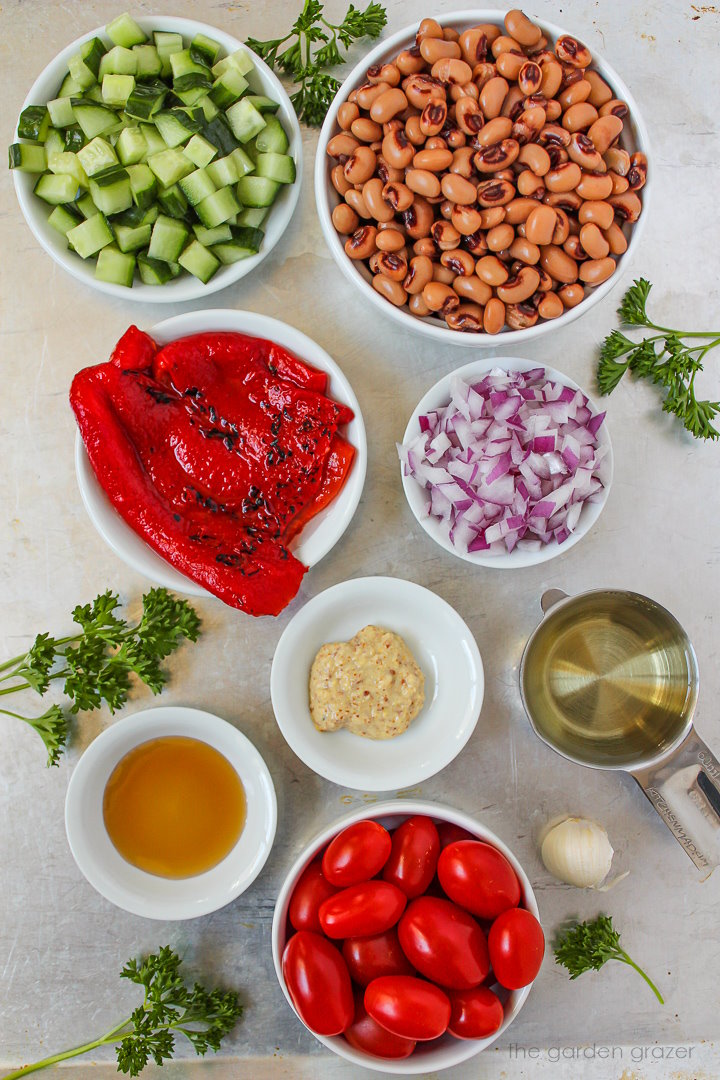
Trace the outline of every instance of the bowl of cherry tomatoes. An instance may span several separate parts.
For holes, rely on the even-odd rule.
[[[468,1060],[494,1042],[518,1016],[543,961],[545,943],[532,886],[517,859],[495,834],[469,815],[438,803],[402,799],[363,806],[322,831],[304,848],[287,875],[276,902],[272,931],[273,960],[281,988],[300,1021],[330,1050],[359,1066],[394,1074],[421,1074],[447,1068]]]

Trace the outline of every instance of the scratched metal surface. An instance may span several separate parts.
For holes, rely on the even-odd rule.
[[[305,133],[305,184],[300,207],[285,239],[251,278],[212,298],[212,306],[244,307],[282,317],[313,336],[342,364],[361,401],[370,437],[369,478],[357,516],[341,543],[306,579],[300,596],[278,620],[252,620],[210,601],[202,603],[204,639],[177,657],[165,701],[211,709],[237,725],[257,744],[275,777],[280,811],[277,842],[263,875],[233,906],[199,921],[161,926],[110,907],[81,877],[64,842],[63,803],[68,778],[82,750],[111,719],[105,712],[83,717],[73,746],[59,770],[44,771],[41,743],[20,724],[0,716],[0,1067],[66,1047],[110,1026],[135,1000],[115,975],[127,957],[167,941],[182,950],[198,976],[240,988],[247,1011],[216,1066],[174,1064],[169,1077],[356,1076],[325,1052],[291,1015],[276,983],[269,952],[273,899],[293,854],[315,831],[361,799],[315,777],[291,754],[274,724],[267,682],[274,645],[291,616],[312,595],[346,577],[377,573],[411,578],[437,591],[458,609],[475,633],[487,669],[486,699],[477,731],[458,760],[415,793],[474,812],[515,850],[534,882],[547,930],[568,917],[612,910],[627,946],[658,980],[668,1000],[663,1010],[630,971],[618,965],[572,984],[550,959],[507,1041],[457,1077],[502,1075],[717,1077],[711,1041],[720,1035],[718,988],[720,875],[704,882],[629,779],[581,769],[554,756],[534,738],[521,712],[516,671],[524,641],[538,620],[540,593],[551,586],[573,591],[606,584],[648,592],[679,616],[696,646],[703,675],[697,727],[717,751],[720,741],[717,635],[720,554],[717,473],[720,448],[696,444],[658,411],[655,392],[646,386],[622,386],[609,401],[609,423],[618,466],[609,505],[591,536],[555,562],[511,574],[475,569],[440,552],[415,524],[402,496],[394,445],[419,397],[447,369],[470,358],[461,348],[438,349],[369,314],[334,268],[316,222],[310,177],[316,136]],[[148,583],[123,566],[96,535],[83,510],[73,472],[74,427],[67,404],[68,382],[79,367],[102,360],[131,320],[147,326],[173,311],[118,302],[78,285],[46,258],[20,217],[9,176],[1,174],[0,342],[3,386],[0,429],[4,513],[0,527],[1,655],[14,655],[39,629],[65,630],[71,607],[110,585],[135,602]],[[527,11],[563,23],[620,69],[644,110],[654,145],[655,204],[633,271],[655,281],[654,305],[668,322],[691,327],[718,324],[716,180],[720,26],[718,10],[678,0],[577,0],[571,6],[536,0]],[[28,86],[61,45],[118,13],[115,3],[4,0],[0,13],[0,99],[7,142]],[[551,882],[538,860],[535,838],[546,818],[568,811],[587,813],[606,824],[628,879],[605,898]],[[295,3],[141,1],[134,11],[194,16],[243,36],[269,37],[287,22]],[[613,322],[621,289],[573,326],[524,350],[591,387],[595,348]],[[548,1065],[550,1049],[590,1043],[605,1045],[700,1044],[688,1073],[684,1060],[624,1058],[622,1063]],[[412,0],[389,0],[389,29],[406,25],[419,10]],[[511,1043],[540,1049],[545,1065],[512,1053]],[[704,380],[709,396],[720,394],[717,368]],[[127,711],[151,705],[147,693],[136,694]],[[459,0],[436,0],[435,13],[456,8]]]

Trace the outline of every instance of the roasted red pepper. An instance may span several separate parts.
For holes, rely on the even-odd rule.
[[[254,615],[278,614],[296,594],[306,569],[286,547],[308,521],[337,495],[351,467],[355,449],[337,432],[353,415],[349,409],[325,396],[328,378],[274,343],[234,333],[209,333],[181,339],[160,348],[145,334],[132,326],[118,343],[109,362],[78,372],[69,396],[94,472],[115,508],[141,537],[172,565],[229,604]]]

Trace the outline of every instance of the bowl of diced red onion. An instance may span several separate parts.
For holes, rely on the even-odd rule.
[[[553,369],[528,360],[504,356],[475,361],[445,376],[426,393],[413,413],[398,449],[404,492],[413,513],[427,534],[447,551],[472,564],[508,569],[539,564],[568,551],[594,526],[607,500],[613,473],[613,454],[604,414],[571,378]]]

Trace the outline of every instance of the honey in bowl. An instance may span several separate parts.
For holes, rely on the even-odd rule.
[[[219,863],[234,847],[244,827],[246,816],[246,801],[244,787],[234,768],[220,752],[198,739],[176,736],[152,739],[135,747],[119,761],[106,784],[103,800],[104,823],[112,843],[125,860],[140,869],[161,877],[179,879],[201,874]]]

